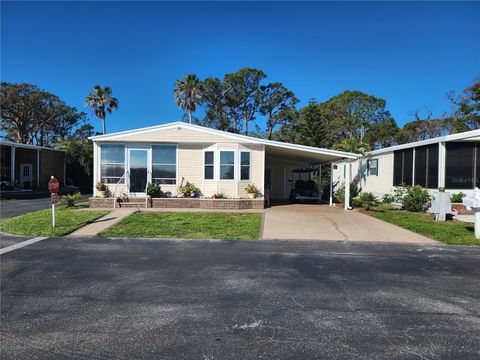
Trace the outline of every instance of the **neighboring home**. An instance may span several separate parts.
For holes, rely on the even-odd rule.
[[[420,185],[432,191],[442,187],[451,193],[462,192],[469,195],[475,187],[480,187],[480,129],[466,132],[395,146],[369,152],[363,157],[351,162],[352,178],[359,180],[362,191],[371,192],[378,196],[382,196],[388,193],[392,194],[395,188],[401,184]],[[341,161],[334,164],[334,181],[343,184],[349,167],[347,162]]]
[[[289,199],[292,183],[292,169],[316,166],[344,159],[356,159],[358,155],[344,152],[266,140],[212,129],[180,122],[168,124],[92,137],[94,145],[94,184],[101,182],[107,184],[111,194],[120,194],[132,197],[145,196],[146,185],[153,182],[161,185],[162,191],[175,196],[180,185],[189,182],[197,186],[203,197],[209,198],[218,193],[223,193],[232,198],[246,198],[245,186],[252,183],[258,187],[261,198],[267,192],[273,200]],[[308,175],[299,173],[297,177],[308,179]],[[96,196],[95,185],[93,191]]]
[[[1,154],[0,161],[2,190],[7,189],[11,186],[15,187],[19,186],[26,189],[46,189],[51,176],[54,175],[63,186],[65,183],[66,160],[64,151],[51,148],[23,144],[5,141],[0,141]]]

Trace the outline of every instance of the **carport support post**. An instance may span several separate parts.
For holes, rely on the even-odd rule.
[[[319,175],[319,182],[318,189],[319,199],[318,203],[321,204],[322,198],[322,166],[320,163],[318,167]]]
[[[344,205],[344,209],[347,210],[349,209],[350,197],[350,162],[348,161],[345,166],[345,186]]]
[[[333,206],[333,173],[334,167],[333,163],[334,162],[330,163],[330,183],[329,200],[329,205],[332,206]]]
[[[15,153],[16,149],[15,146],[11,146],[11,184],[9,185],[14,186],[15,184],[15,171],[16,167],[15,162]]]

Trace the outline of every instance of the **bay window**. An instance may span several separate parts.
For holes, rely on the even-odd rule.
[[[176,179],[177,149],[176,145],[152,145],[152,182],[160,184],[176,184]]]
[[[120,183],[125,183],[125,178],[122,178],[125,172],[125,145],[111,144],[102,144],[100,150],[101,148],[101,182],[108,184],[115,184],[119,182],[119,180],[122,179]]]
[[[207,180],[213,180],[214,178],[214,152],[212,151],[205,151],[204,154],[204,179]]]
[[[240,180],[250,180],[250,152],[241,152],[240,155]]]
[[[220,180],[234,180],[235,168],[235,152],[233,151],[220,151]]]

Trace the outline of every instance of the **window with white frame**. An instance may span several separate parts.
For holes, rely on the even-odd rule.
[[[125,179],[121,177],[125,174],[125,145],[113,144],[102,144],[100,149],[101,151],[101,182],[108,184],[114,184],[118,183],[120,179],[122,179],[120,183],[124,183]]]
[[[235,178],[235,152],[233,151],[220,151],[220,180],[234,180]]]
[[[375,175],[373,176],[378,176],[378,159],[371,159],[367,160],[367,174],[368,176]]]
[[[176,145],[152,145],[152,180],[154,183],[165,184],[176,184],[176,171],[177,157],[177,149]]]
[[[204,179],[207,180],[213,180],[214,178],[214,151],[205,151],[204,154]]]
[[[243,150],[240,154],[240,180],[250,180],[250,152],[243,152]]]

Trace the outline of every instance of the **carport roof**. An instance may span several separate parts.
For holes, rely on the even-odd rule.
[[[223,131],[177,121],[171,123],[149,127],[103,135],[94,136],[88,138],[96,142],[121,140],[124,135],[138,135],[143,134],[176,128],[180,128],[187,129],[199,132],[237,140],[241,143],[257,144],[261,144],[265,145],[265,150],[268,155],[287,157],[293,159],[297,159],[308,160],[318,162],[328,162],[341,159],[357,159],[360,155],[352,153],[295,144],[257,138]]]
[[[65,150],[48,147],[43,146],[31,145],[19,143],[8,141],[0,141],[0,145],[13,147],[18,148],[22,148],[40,150],[47,150],[51,151],[66,152],[64,151]]]

